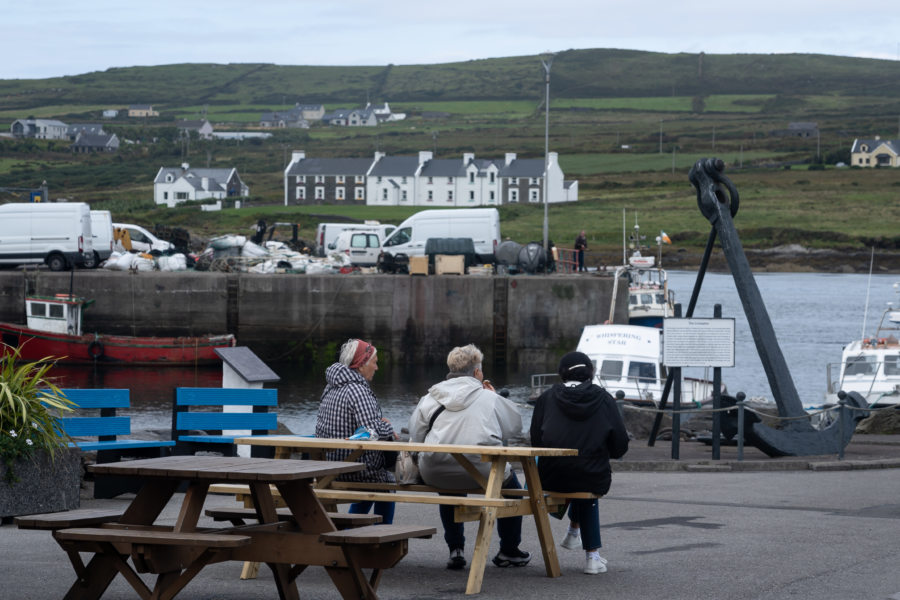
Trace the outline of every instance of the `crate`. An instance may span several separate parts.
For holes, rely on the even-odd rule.
[[[462,255],[435,255],[435,274],[456,274],[461,275],[465,274],[465,257]]]
[[[478,276],[489,276],[493,275],[493,267],[490,265],[475,265],[468,268],[468,274]]]
[[[414,256],[409,258],[408,270],[410,275],[428,275],[429,269],[429,262],[427,256]]]

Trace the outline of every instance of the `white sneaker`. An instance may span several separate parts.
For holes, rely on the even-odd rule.
[[[607,572],[607,562],[605,558],[602,557],[596,558],[587,557],[584,572],[586,574],[598,574]]]
[[[581,544],[580,531],[576,533],[574,532],[568,532],[565,538],[561,543],[561,547],[572,550],[581,548]]]

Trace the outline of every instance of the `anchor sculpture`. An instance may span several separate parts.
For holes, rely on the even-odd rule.
[[[730,180],[723,175],[724,163],[718,159],[704,159],[697,162],[690,171],[689,178],[697,191],[697,200],[700,211],[712,223],[708,251],[717,234],[729,266],[780,416],[785,419],[783,429],[772,428],[755,419],[745,431],[745,441],[755,446],[770,456],[811,455],[841,452],[853,435],[856,423],[868,414],[862,410],[853,410],[847,427],[842,427],[839,420],[824,429],[816,429],[805,419],[806,415],[776,337],[763,300],[754,278],[733,222],[739,206],[738,191]],[[865,400],[855,392],[840,395],[848,407],[859,409],[868,407]],[[704,260],[698,273],[692,304],[698,292],[708,261]]]

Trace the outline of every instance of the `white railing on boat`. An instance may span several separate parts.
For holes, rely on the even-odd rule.
[[[626,389],[621,390],[626,393],[626,401],[657,405],[661,398],[661,391],[665,384],[665,379],[656,380],[638,376],[630,376],[625,378],[627,382]],[[683,377],[682,382],[682,403],[690,402],[698,406],[711,401],[713,392],[713,382],[709,380],[687,377]],[[558,381],[558,374],[554,373],[531,374],[531,388],[530,399],[534,400]],[[621,387],[614,384],[601,383],[613,396]],[[660,391],[659,397],[655,397],[653,393],[648,390],[651,385]],[[722,385],[721,394],[727,393],[726,387]]]

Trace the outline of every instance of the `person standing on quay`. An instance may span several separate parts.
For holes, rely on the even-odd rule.
[[[369,384],[378,368],[376,348],[367,342],[357,339],[350,339],[342,346],[339,361],[326,368],[326,384],[318,411],[315,432],[316,438],[350,438],[360,426],[371,432],[373,437],[382,440],[398,439],[389,421],[384,418],[376,397]],[[348,481],[386,483],[396,482],[393,473],[386,467],[384,453],[376,451],[365,451],[362,456],[362,461],[367,466],[363,471],[341,475],[338,479]],[[392,524],[395,506],[393,502],[367,502],[351,503],[349,513],[366,514],[374,506],[374,513],[382,516],[383,524]],[[335,450],[327,454],[328,460],[344,461],[351,450]]]
[[[607,494],[611,484],[610,458],[621,458],[628,451],[628,435],[614,399],[605,389],[593,383],[594,365],[588,356],[580,352],[570,352],[561,359],[558,372],[562,382],[554,385],[537,399],[531,422],[531,444],[536,447],[578,448],[578,456],[560,457],[541,457],[537,464],[543,489],[561,492],[588,492],[598,495]],[[568,549],[576,549],[580,543],[586,554],[584,573],[593,575],[607,572],[607,560],[599,555],[601,544],[598,503],[596,499],[572,499],[569,507],[570,527],[561,545]]]
[[[582,272],[586,271],[584,260],[584,255],[587,248],[587,244],[585,231],[582,230],[575,240],[574,247],[576,254],[576,271]]]

